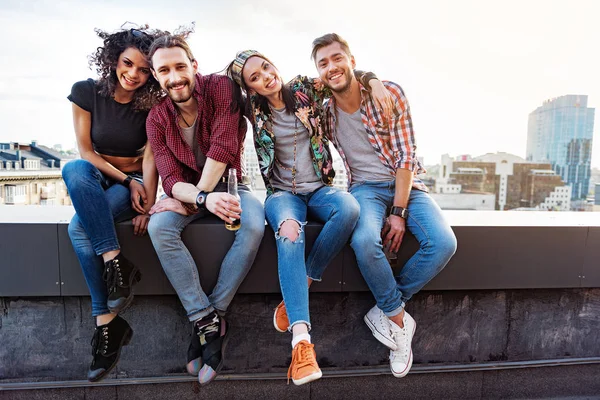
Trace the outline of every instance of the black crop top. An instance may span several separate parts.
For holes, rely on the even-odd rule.
[[[91,125],[91,138],[94,150],[101,154],[110,156],[133,157],[142,155],[147,141],[146,127],[145,123],[148,111],[133,110],[133,102],[125,104],[118,103],[113,98],[100,95],[93,79],[76,82],[72,87],[71,93],[67,98],[72,102],[83,109],[91,113],[92,120]]]

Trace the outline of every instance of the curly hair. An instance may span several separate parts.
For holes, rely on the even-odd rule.
[[[98,84],[100,95],[113,97],[118,80],[116,70],[118,59],[122,52],[131,47],[136,48],[147,58],[149,50],[154,40],[169,33],[151,28],[150,30],[148,25],[144,25],[134,28],[127,29],[123,28],[127,23],[121,27],[121,30],[114,33],[109,33],[97,28],[95,30],[96,34],[103,40],[103,46],[97,48],[96,51],[89,56],[89,65],[91,69],[95,69],[99,76]],[[135,92],[133,100],[133,108],[136,110],[148,110],[165,96],[159,84],[151,74],[147,83]]]

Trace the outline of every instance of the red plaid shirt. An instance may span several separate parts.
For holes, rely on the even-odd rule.
[[[241,159],[246,131],[246,122],[239,112],[234,114],[230,113],[230,104],[232,100],[232,91],[229,78],[218,75],[210,75],[204,76],[196,74],[196,83],[193,94],[198,103],[198,115],[196,133],[199,148],[206,157],[227,164],[226,175],[229,168],[235,168],[240,182],[242,173]],[[181,129],[178,123],[179,116],[171,99],[167,97],[157,105],[153,107],[148,116],[146,123],[147,132],[150,144],[153,151],[157,168],[162,180],[163,189],[167,195],[171,196],[173,186],[178,182],[190,183],[195,185],[199,182],[202,172],[197,168],[195,156],[192,150],[185,140]]]
[[[382,81],[394,99],[395,106],[391,123],[383,120],[380,113],[377,109],[374,101],[369,92],[361,84],[361,113],[364,126],[370,142],[383,165],[389,172],[391,177],[395,176],[397,168],[413,171],[414,175],[425,173],[425,169],[416,157],[416,145],[409,105],[403,91],[399,85],[388,81]],[[326,133],[334,144],[344,162],[348,176],[348,183],[351,184],[351,172],[345,155],[335,135],[335,128],[337,116],[335,102],[335,98],[331,97],[326,106],[326,116],[327,126]],[[427,192],[427,188],[421,180],[415,177],[413,181],[413,188]]]

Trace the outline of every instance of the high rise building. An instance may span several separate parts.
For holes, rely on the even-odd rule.
[[[526,158],[529,161],[550,163],[554,171],[572,188],[571,193],[572,199],[581,199],[587,197],[590,180],[593,131],[595,109],[587,107],[587,95],[566,95],[546,101],[534,111],[529,114]]]
[[[571,188],[563,183],[560,176],[553,171],[549,163],[539,163],[527,161],[518,156],[502,152],[486,154],[478,157],[460,156],[455,159],[446,154],[442,156],[441,165],[432,195],[435,200],[440,200],[440,206],[444,208],[459,209],[494,209],[498,210],[527,209],[567,211],[571,206]],[[491,207],[489,202],[496,202]]]

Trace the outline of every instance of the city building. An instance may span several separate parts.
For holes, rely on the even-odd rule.
[[[345,166],[340,156],[336,153],[332,153],[333,155],[333,166],[335,171],[335,175],[333,185],[335,187],[343,190],[347,190],[348,186],[348,178]]]
[[[551,167],[571,188],[571,199],[586,199],[590,183],[593,132],[595,109],[587,107],[588,95],[566,95],[546,101],[529,115],[526,157],[528,161],[550,163]]]
[[[53,149],[39,145],[33,140],[30,144],[8,143],[0,143],[0,204],[10,205],[14,204],[27,205],[71,205],[61,174],[62,168],[71,158]]]
[[[492,193],[452,193],[442,192],[444,193],[431,192],[430,194],[434,201],[438,204],[440,208],[447,210],[486,210],[490,211],[495,210],[495,195]]]
[[[244,158],[242,163],[244,170],[242,174],[250,178],[250,186],[256,196],[264,203],[266,196],[266,188],[261,174],[256,151],[254,146],[252,129],[250,124],[248,123],[248,129],[244,145]]]
[[[442,156],[440,168],[432,196],[437,200],[442,208],[459,209],[492,209],[500,210],[519,209],[558,210],[565,211],[571,208],[571,187],[565,185],[560,176],[552,170],[550,163],[539,163],[527,161],[518,156],[502,152],[486,154],[478,157],[460,156],[455,159],[446,154]],[[490,207],[490,201],[494,201],[494,205]]]

